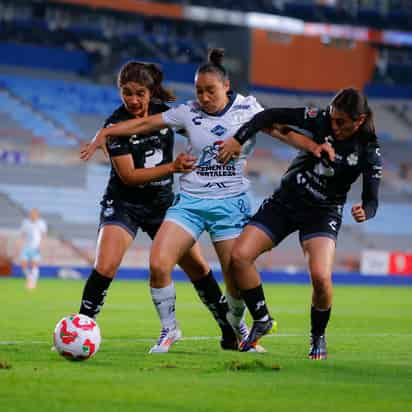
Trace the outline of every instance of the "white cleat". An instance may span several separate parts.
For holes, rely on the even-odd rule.
[[[156,344],[151,348],[149,352],[150,354],[155,353],[167,353],[171,345],[175,342],[181,339],[182,335],[181,330],[177,327],[172,329],[168,328],[162,328],[159,338]]]

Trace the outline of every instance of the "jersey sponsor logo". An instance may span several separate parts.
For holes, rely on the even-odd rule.
[[[220,125],[218,125],[211,129],[211,133],[212,133],[220,137],[226,133],[227,129],[224,127]]]
[[[212,161],[216,160],[219,153],[219,148],[222,143],[221,139],[220,141],[216,141],[211,145],[205,146],[202,151],[202,153],[198,162],[198,166],[202,167],[211,165]]]
[[[348,155],[347,159],[346,159],[349,166],[356,166],[358,163],[359,158],[357,153],[355,152]]]
[[[315,166],[313,170],[315,174],[316,174],[320,176],[330,177],[334,176],[335,172],[332,166],[327,166],[321,161],[315,165]]]
[[[305,110],[304,117],[305,119],[310,118],[316,118],[318,116],[319,110],[318,108],[314,107],[306,107]]]
[[[164,128],[160,130],[160,134],[162,135],[166,135],[168,132],[168,128]]]

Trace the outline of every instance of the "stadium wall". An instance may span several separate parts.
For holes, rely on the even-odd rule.
[[[322,42],[320,37],[307,37],[299,35],[287,35],[260,29],[253,29],[251,33],[251,62],[250,83],[258,87],[273,87],[306,91],[332,92],[344,87],[352,86],[362,89],[371,79],[375,68],[376,50],[366,42],[356,41],[343,47],[337,47],[332,44],[328,45]]]

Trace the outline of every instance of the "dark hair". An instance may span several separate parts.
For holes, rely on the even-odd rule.
[[[172,92],[164,88],[162,84],[163,80],[163,72],[156,64],[131,61],[122,66],[118,75],[117,84],[119,88],[120,88],[129,82],[136,82],[148,88],[151,94],[151,97],[159,100],[163,102],[168,102],[176,100],[176,98]]]
[[[375,139],[375,128],[373,118],[373,113],[368,104],[366,96],[358,90],[354,88],[346,88],[340,90],[333,98],[330,103],[336,110],[344,112],[353,120],[357,120],[361,114],[367,115],[364,123],[359,128],[359,130],[374,136]]]
[[[220,79],[223,82],[229,79],[228,73],[222,63],[224,55],[224,49],[218,48],[214,48],[209,50],[208,55],[208,62],[203,64],[199,66],[196,72],[196,77],[202,73],[213,73],[217,75]]]

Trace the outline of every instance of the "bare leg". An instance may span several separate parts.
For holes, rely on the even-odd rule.
[[[327,349],[326,345],[325,332],[330,316],[333,296],[332,275],[332,270],[335,253],[335,241],[327,237],[317,237],[303,242],[302,246],[305,254],[308,258],[308,265],[313,287],[312,297],[311,318],[311,345],[309,353],[309,358],[313,360],[321,360],[327,358]]]

